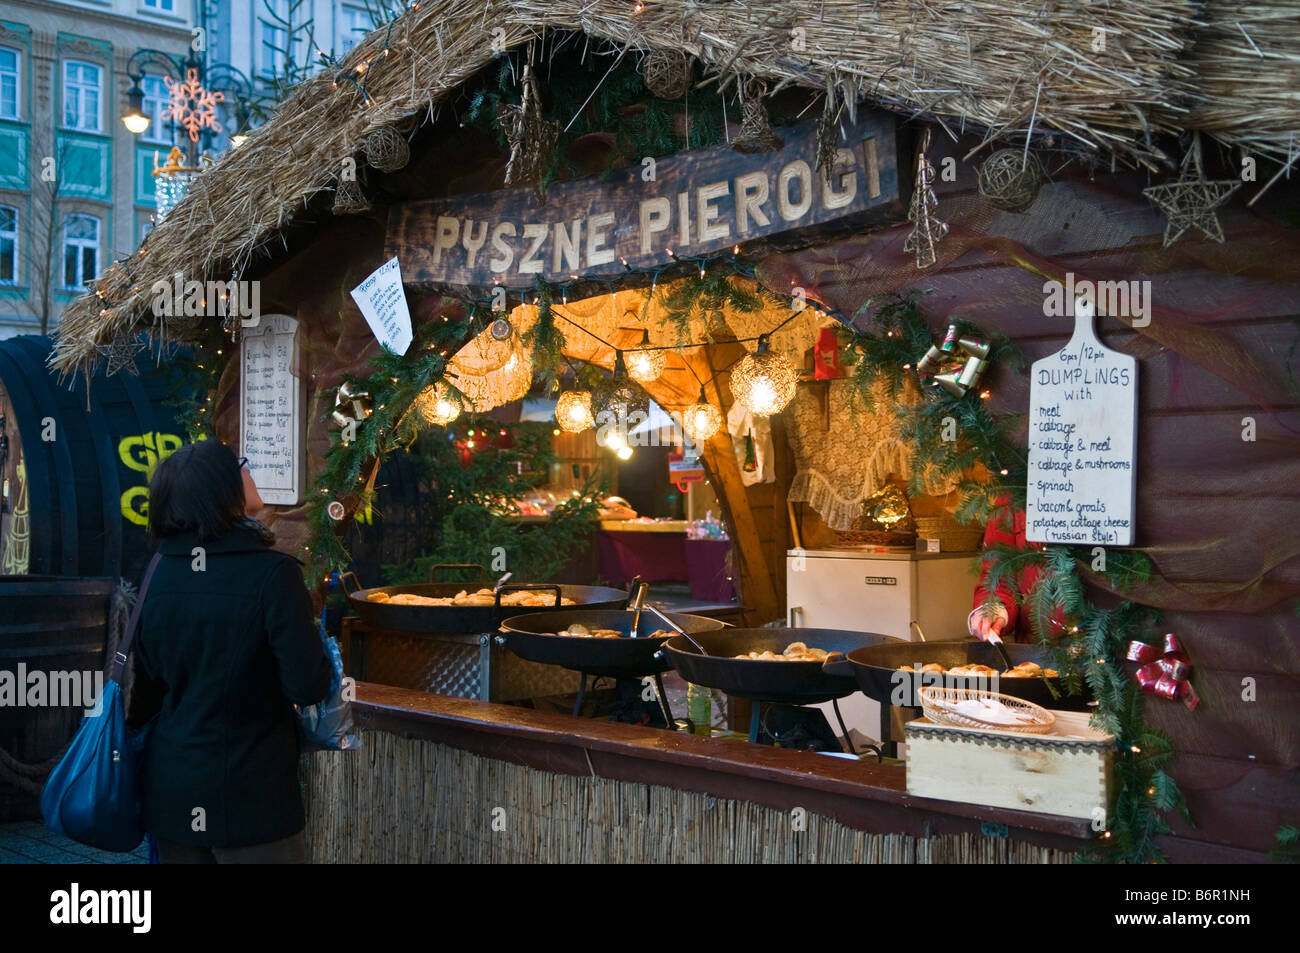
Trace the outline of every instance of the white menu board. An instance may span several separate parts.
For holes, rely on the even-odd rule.
[[[302,384],[292,373],[297,320],[287,315],[263,315],[257,325],[244,329],[241,343],[240,438],[241,453],[248,459],[251,472],[261,497],[267,504],[290,505],[300,503],[303,456],[300,435]]]
[[[1076,299],[1074,334],[1063,350],[1033,363],[1030,398],[1026,537],[1028,541],[1082,545],[1130,546],[1133,541],[1136,470],[1137,359],[1106,348],[1095,335],[1092,302]]]

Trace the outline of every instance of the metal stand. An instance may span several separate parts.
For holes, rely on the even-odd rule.
[[[665,723],[668,730],[676,730],[675,720],[668,702],[665,688],[663,684],[661,674],[656,672],[654,678],[659,704],[665,719]]]
[[[757,744],[758,742],[760,725],[761,702],[757,700],[752,700],[751,718],[749,736],[749,742]]]
[[[581,680],[578,693],[572,713],[573,717],[579,717],[584,703],[588,676],[584,671],[580,673]]]

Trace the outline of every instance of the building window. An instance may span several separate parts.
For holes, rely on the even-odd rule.
[[[147,10],[170,13],[174,12],[174,0],[142,0],[142,6]]]
[[[150,121],[148,127],[141,137],[144,141],[163,144],[170,144],[173,138],[170,132],[171,121],[166,118],[167,108],[170,101],[170,95],[161,76],[145,74],[140,81],[140,87],[144,95],[142,112]]]
[[[0,46],[0,119],[16,120],[20,118],[20,53],[16,50]]]
[[[98,273],[100,221],[89,215],[73,214],[65,219],[63,244],[64,288],[68,290],[84,291]]]
[[[17,280],[17,248],[18,214],[16,208],[0,205],[0,285],[14,285]]]
[[[340,6],[338,14],[339,30],[338,43],[340,56],[345,54],[357,45],[374,27],[370,13],[366,9],[350,6]]]
[[[71,60],[65,60],[64,65],[63,111],[65,128],[90,132],[102,132],[101,111],[102,67],[91,63]]]
[[[264,0],[264,15],[259,19],[260,33],[260,73],[267,78],[285,78],[291,71],[291,66],[298,61],[298,49],[302,40],[299,28],[295,31],[290,48],[290,12],[288,0]],[[296,29],[302,24],[292,24]]]

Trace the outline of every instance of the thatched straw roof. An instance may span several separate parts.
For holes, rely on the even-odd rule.
[[[638,14],[629,0],[420,0],[417,6],[358,45],[341,65],[342,74],[371,59],[365,82],[369,103],[332,69],[305,82],[268,123],[209,171],[131,258],[110,268],[90,293],[66,310],[51,363],[63,372],[90,366],[117,336],[151,326],[149,287],[178,272],[191,279],[229,279],[282,246],[282,232],[319,194],[333,189],[343,158],[357,155],[364,136],[382,126],[404,129],[434,114],[440,102],[493,60],[493,39],[508,50],[525,44],[544,30],[580,31],[631,50],[684,48],[725,83],[741,73],[765,77],[771,86],[834,87],[841,96],[935,119],[953,130],[983,130],[989,139],[1050,135],[1056,144],[1153,167],[1170,161],[1153,139],[1162,133],[1198,128],[1229,145],[1282,158],[1300,144],[1300,28],[1288,0],[1251,4],[1181,0],[1044,0],[1032,3],[998,0],[920,3],[899,0],[645,0]]]

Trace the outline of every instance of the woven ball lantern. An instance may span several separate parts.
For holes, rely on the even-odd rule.
[[[558,429],[568,433],[576,433],[591,429],[594,425],[594,417],[592,411],[592,392],[584,390],[576,390],[563,392],[556,401],[555,418]]]
[[[628,374],[633,380],[643,384],[652,382],[661,376],[666,366],[666,352],[662,349],[649,347],[648,330],[643,332],[641,346],[628,352],[625,357]]]
[[[363,150],[367,163],[372,167],[383,172],[394,172],[406,166],[410,157],[409,146],[405,138],[391,128],[383,127],[372,131],[364,141]]]
[[[698,443],[702,443],[710,439],[721,429],[723,421],[720,409],[707,401],[703,387],[701,387],[698,402],[685,408],[681,417],[681,425],[684,435]]]
[[[533,366],[531,356],[512,328],[508,333],[509,348],[506,359],[500,366],[488,371],[484,370],[472,342],[456,353],[448,363],[448,369],[457,376],[459,387],[474,412],[481,413],[523,398],[531,387]],[[482,333],[491,335],[493,329],[489,328]]]
[[[682,97],[690,87],[693,76],[693,65],[690,56],[680,49],[659,49],[651,52],[644,59],[641,66],[643,81],[648,90],[660,99],[673,100]]]
[[[649,399],[645,392],[629,380],[623,351],[617,351],[612,378],[599,384],[593,393],[593,407],[597,422],[624,421],[632,414],[637,412],[649,414]]]
[[[754,354],[746,355],[731,372],[731,389],[734,399],[753,414],[759,416],[768,416],[780,412],[793,398],[797,382],[797,373],[789,361],[782,356],[771,352],[767,336],[763,335],[759,340],[757,350]]]
[[[1037,158],[1021,150],[1005,149],[991,154],[979,169],[978,186],[980,194],[994,206],[1007,211],[1022,212],[1032,205],[1040,189],[1044,179],[1042,170]]]
[[[439,381],[434,385],[425,389],[417,398],[415,407],[416,411],[426,423],[444,426],[458,418],[462,410],[461,402],[457,396],[450,391],[445,382]]]

